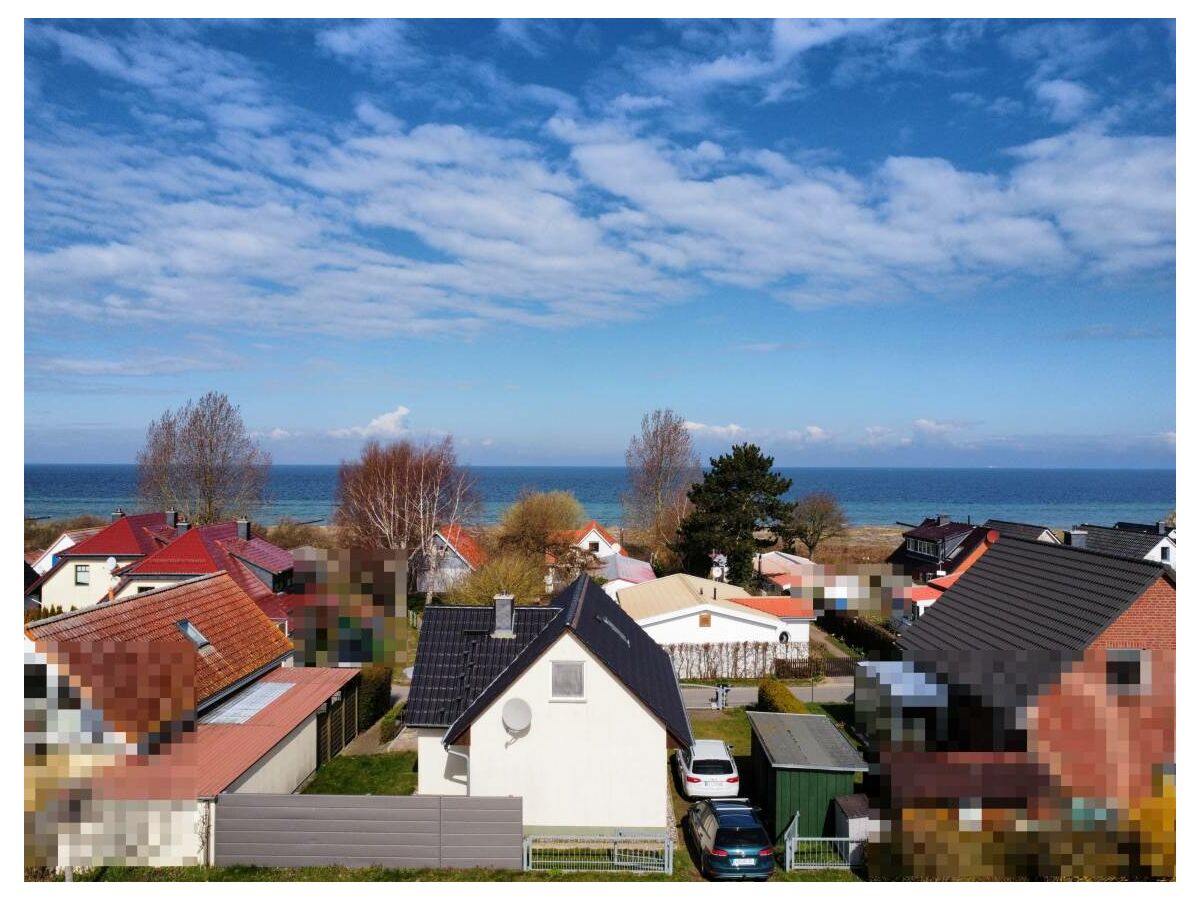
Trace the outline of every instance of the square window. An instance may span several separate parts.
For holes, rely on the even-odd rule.
[[[711,627],[711,613],[701,613],[699,616],[699,627]]]
[[[584,700],[584,675],[582,662],[552,662],[552,689],[551,698],[558,700]]]
[[[588,545],[589,551],[593,553],[599,553],[600,545],[598,541],[591,541]]]
[[[1149,661],[1141,650],[1108,650],[1106,663],[1107,683],[1111,692],[1120,695],[1135,695],[1143,693],[1148,688],[1150,679]]]
[[[87,564],[78,564],[74,566],[75,576],[75,585],[86,585],[90,584],[90,566]]]

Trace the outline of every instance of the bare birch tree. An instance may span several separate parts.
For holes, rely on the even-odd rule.
[[[827,539],[840,536],[845,533],[848,524],[845,513],[835,497],[829,492],[816,492],[805,496],[795,503],[792,512],[791,533],[805,545],[810,558],[814,556],[820,544]]]
[[[225,394],[210,391],[196,402],[190,400],[177,410],[168,410],[149,426],[145,445],[137,455],[139,499],[147,510],[173,508],[195,525],[204,525],[238,516],[248,516],[264,503],[271,459],[252,439],[246,430],[239,408],[233,405]]]
[[[640,433],[632,437],[625,453],[630,488],[622,497],[628,523],[645,531],[651,551],[651,561],[655,563],[671,552],[669,547],[681,522],[689,510],[688,491],[701,477],[700,462],[683,418],[672,410],[659,409],[642,417]]]
[[[428,578],[427,600],[432,598],[432,585],[443,561],[433,534],[440,528],[463,525],[473,520],[478,504],[474,479],[467,468],[459,465],[451,437],[435,443],[417,443],[405,440],[384,445],[372,440],[365,445],[357,462],[344,462],[339,470],[337,522],[350,545],[410,551],[410,576],[425,574]]]

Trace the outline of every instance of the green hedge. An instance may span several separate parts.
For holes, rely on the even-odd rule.
[[[380,721],[380,743],[388,743],[394,739],[399,732],[402,724],[402,720],[405,703],[401,702],[395,706],[384,715]]]
[[[367,729],[382,717],[391,707],[392,667],[380,665],[367,665],[361,669],[358,703],[358,727],[360,732]]]
[[[826,632],[837,637],[847,645],[874,660],[899,660],[899,652],[896,642],[896,635],[872,620],[846,613],[826,613],[819,618],[817,625]]]
[[[808,706],[791,692],[787,685],[775,678],[767,678],[759,682],[757,709],[764,712],[797,713],[803,714],[809,712]]]

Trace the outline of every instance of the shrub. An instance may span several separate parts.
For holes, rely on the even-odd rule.
[[[358,727],[360,732],[370,727],[388,711],[391,705],[392,667],[377,665],[368,665],[361,668],[358,704]]]
[[[401,728],[405,703],[401,702],[388,711],[380,720],[380,743],[389,743],[395,738]]]
[[[862,617],[841,613],[827,613],[821,616],[817,624],[822,630],[837,637],[852,648],[875,660],[892,660],[900,658],[896,642],[896,636],[880,624]]]
[[[796,697],[782,681],[774,678],[766,678],[759,682],[758,691],[757,710],[767,712],[790,713],[805,713],[809,712],[808,706]]]

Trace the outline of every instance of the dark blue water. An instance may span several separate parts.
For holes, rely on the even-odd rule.
[[[853,524],[887,524],[919,521],[923,516],[941,513],[978,522],[990,517],[1064,527],[1084,522],[1156,521],[1175,508],[1175,470],[827,468],[780,468],[781,473],[793,479],[793,496],[817,490],[831,491],[840,500]],[[624,467],[474,467],[482,500],[482,521],[493,523],[524,488],[571,490],[590,515],[607,524],[621,524],[620,494],[627,487]],[[131,465],[29,465],[25,466],[25,515],[60,518],[83,514],[107,515],[117,506],[135,509],[135,468]],[[302,520],[330,520],[334,501],[337,466],[276,466],[272,470],[269,505],[259,516],[264,522],[287,516]]]

